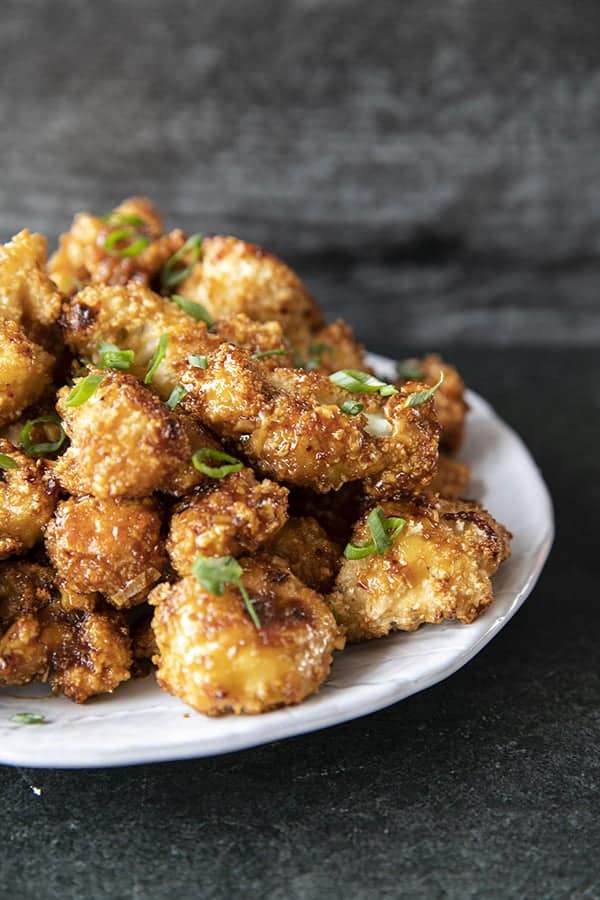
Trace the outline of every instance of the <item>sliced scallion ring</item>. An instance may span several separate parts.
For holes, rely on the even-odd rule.
[[[185,312],[197,321],[204,321],[209,328],[214,324],[214,320],[204,305],[198,302],[190,300],[180,295],[173,294],[170,299]]]
[[[103,368],[113,368],[121,370],[128,370],[133,363],[135,354],[133,350],[123,350],[113,344],[105,342],[101,342],[98,346],[98,351],[101,357],[101,364]]]
[[[151,360],[149,368],[144,378],[144,384],[150,384],[158,368],[165,357],[168,343],[168,334],[162,334],[159,340],[159,342]]]
[[[404,519],[399,517],[386,517],[381,507],[377,507],[368,514],[367,523],[371,534],[372,540],[362,545],[348,543],[344,551],[345,558],[352,560],[362,559],[375,553],[384,556],[403,529],[406,523]]]
[[[350,392],[357,393],[373,393],[378,392],[383,396],[389,396],[398,392],[396,388],[392,385],[382,381],[374,376],[358,370],[349,369],[345,369],[335,372],[329,376],[329,380],[338,386]]]
[[[412,408],[421,405],[431,398],[443,383],[444,379],[444,372],[440,370],[440,376],[438,382],[427,390],[410,394],[406,399],[404,406],[406,408]]]
[[[217,449],[203,448],[196,451],[192,457],[192,462],[195,469],[200,472],[210,477],[219,479],[231,473],[240,471],[244,466],[241,461],[223,451]],[[218,462],[222,462],[225,464],[215,466],[210,464],[211,460]]]
[[[150,237],[135,231],[133,226],[126,225],[126,226],[112,229],[104,238],[103,247],[110,255],[117,256],[122,258],[135,256],[148,246],[151,241]]]
[[[183,398],[187,392],[186,388],[179,384],[177,384],[174,388],[166,402],[170,409],[173,410]]]
[[[201,253],[203,238],[201,234],[197,233],[189,237],[179,250],[170,257],[163,267],[161,274],[161,284],[164,290],[170,290],[176,287],[190,274],[194,266],[198,262]],[[187,264],[180,268],[180,263],[187,263]],[[190,257],[192,262],[187,262]]]
[[[20,438],[21,445],[27,454],[31,456],[42,456],[46,454],[55,452],[61,447],[65,440],[66,436],[60,417],[55,414],[49,414],[26,422],[21,431]],[[53,442],[44,442],[32,443],[30,437],[32,431],[37,425],[51,424],[59,428],[59,437]]]
[[[70,393],[65,403],[66,407],[79,407],[89,400],[94,394],[105,376],[102,374],[91,373],[81,380],[73,389]]]
[[[341,404],[340,407],[341,411],[348,415],[353,416],[360,414],[363,410],[365,405],[360,402],[352,400],[348,400]]]
[[[19,468],[19,463],[11,457],[5,454],[0,453],[0,469],[5,470],[13,470]]]

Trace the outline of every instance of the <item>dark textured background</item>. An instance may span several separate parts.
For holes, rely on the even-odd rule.
[[[340,0],[233,3],[4,0],[0,21],[0,235],[6,237],[26,224],[56,238],[76,209],[105,210],[127,193],[147,193],[163,207],[170,222],[192,230],[229,231],[262,243],[292,262],[331,315],[344,314],[371,349],[382,352],[441,347],[453,355],[470,382],[521,432],[550,482],[557,509],[558,541],[544,576],[526,606],[489,647],[451,680],[376,715],[327,731],[221,758],[125,769],[73,772],[0,770],[0,898],[299,898],[600,898],[600,707],[597,519],[600,498],[598,461],[600,286],[600,8],[595,0],[399,2]]]

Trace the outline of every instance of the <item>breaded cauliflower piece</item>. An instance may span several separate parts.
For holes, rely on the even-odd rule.
[[[133,279],[141,284],[147,284],[162,268],[172,255],[182,247],[186,237],[179,228],[164,235],[162,217],[145,197],[133,197],[124,201],[108,216],[103,218],[87,213],[80,213],[75,216],[70,231],[61,236],[58,249],[49,260],[49,275],[64,294],[70,295],[89,283],[97,283],[111,285],[122,285]],[[144,246],[135,255],[121,255],[120,251],[135,242],[141,236]],[[119,242],[110,250],[110,244],[116,233],[122,231],[129,235],[123,243]],[[109,238],[109,248],[105,245]]]
[[[440,440],[440,449],[452,454],[459,449],[463,441],[466,415],[469,407],[465,399],[465,385],[456,368],[445,362],[437,354],[429,354],[422,358],[407,360],[405,365],[419,374],[419,379],[431,386],[436,384],[440,376],[440,372],[444,372],[444,381],[434,395],[434,403],[441,427]],[[397,384],[402,385],[410,379],[400,378]]]
[[[381,502],[381,507],[386,517],[401,517],[406,524],[385,555],[372,554],[357,560],[344,559],[332,595],[338,619],[347,631],[348,640],[357,641],[384,636],[392,630],[413,631],[423,624],[456,619],[463,623],[472,623],[493,600],[490,577],[509,554],[510,534],[476,503],[454,500],[432,499],[419,496],[407,499]],[[356,525],[352,540],[353,545],[365,545],[371,538],[365,515]]]
[[[194,470],[191,463],[192,451],[190,436],[198,440],[201,429],[182,419],[134,377],[126,373],[111,370],[104,373],[103,379],[92,396],[83,405],[71,407],[67,405],[72,390],[66,386],[58,392],[57,410],[63,421],[63,426],[72,444],[54,466],[54,473],[66,490],[75,495],[91,494],[97,497],[144,497],[155,491],[191,487],[204,481],[204,476]],[[206,435],[206,441],[214,443],[213,439]]]
[[[437,472],[425,492],[430,495],[438,494],[447,499],[464,498],[470,481],[470,469],[468,465],[443,454],[439,454]]]
[[[240,312],[261,322],[278,321],[292,346],[303,347],[310,339],[310,335],[323,325],[322,315],[316,303],[296,274],[284,263],[261,248],[233,237],[215,236],[203,239],[201,259],[178,288],[178,293],[205,306],[215,319]]]
[[[25,409],[39,399],[51,381],[54,362],[54,358],[40,346],[29,339],[19,325],[12,321],[0,319],[0,426],[15,421]]]
[[[172,565],[181,577],[191,573],[195,556],[239,556],[245,553],[253,553],[282,527],[287,517],[287,489],[266,479],[258,483],[251,468],[246,468],[214,481],[195,494],[186,498],[176,507],[171,520],[167,548]]]
[[[325,531],[313,517],[295,517],[288,519],[285,524],[264,548],[266,553],[285,559],[294,575],[311,588],[323,594],[327,593],[331,588],[339,567],[340,547],[331,540]]]
[[[296,704],[318,690],[330,671],[333,649],[343,649],[344,639],[329,608],[321,596],[307,587],[287,570],[282,561],[261,556],[255,559],[242,559],[243,580],[262,625],[258,630],[250,619],[238,588],[226,587],[222,595],[216,596],[203,589],[192,575],[174,585],[162,584],[151,593],[150,602],[157,606],[152,625],[159,650],[157,680],[162,688],[176,695],[200,712],[212,716],[228,713],[259,713],[285,705]]]
[[[400,489],[418,489],[432,478],[437,460],[438,425],[431,400],[414,407],[405,407],[409,389],[386,398],[373,394],[350,394],[319,374],[281,368],[269,372],[237,347],[223,343],[209,356],[207,369],[200,369],[184,364],[179,369],[179,381],[188,391],[181,404],[183,408],[206,424],[220,436],[234,441],[261,473],[286,483],[311,487],[320,492],[335,490],[348,481],[364,479],[368,490],[376,495]],[[364,402],[365,414],[347,415],[339,407],[350,398]],[[382,427],[386,436],[376,438]]]
[[[89,496],[69,499],[58,504],[54,517],[47,526],[45,536],[47,553],[56,570],[58,583],[67,590],[78,594],[99,593],[112,605],[118,608],[127,608],[145,601],[151,587],[159,580],[166,562],[164,543],[161,537],[161,518],[158,508],[151,500],[111,499],[99,499]]]
[[[0,245],[0,318],[10,320],[17,323],[29,337],[37,343],[44,343],[50,329],[57,321],[61,311],[62,297],[45,271],[47,252],[47,243],[43,236],[25,229],[16,235],[8,244]]]
[[[17,464],[17,468],[5,468],[0,466],[0,508],[2,515],[0,522],[0,560],[10,556],[22,554],[35,545],[42,535],[42,530],[53,514],[56,503],[57,485],[49,478],[45,478],[43,464],[27,456],[6,440],[0,439],[0,454],[9,457]]]

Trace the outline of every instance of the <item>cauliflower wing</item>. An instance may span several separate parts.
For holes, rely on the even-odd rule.
[[[285,559],[294,575],[311,588],[324,595],[332,588],[339,566],[340,547],[332,541],[314,517],[290,517],[270,541],[264,547],[265,553]]]
[[[2,512],[0,523],[0,559],[4,559],[12,555],[22,554],[35,545],[42,535],[43,528],[52,516],[56,503],[57,485],[49,478],[45,478],[43,464],[28,457],[6,440],[0,439],[0,454],[8,457],[16,463],[16,468],[0,468],[0,508]]]
[[[51,381],[54,362],[54,358],[40,346],[29,339],[18,324],[12,321],[0,319],[0,426],[17,420],[23,411],[40,398]]]
[[[25,229],[19,233],[7,244],[0,246],[0,318],[8,319],[20,325],[27,335],[37,343],[45,343],[49,330],[57,321],[61,311],[62,297],[45,271],[47,251],[47,243],[43,236]]]

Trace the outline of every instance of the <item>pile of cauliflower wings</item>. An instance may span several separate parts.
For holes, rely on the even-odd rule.
[[[79,213],[49,261],[45,239],[24,229],[0,251],[0,687],[39,681],[79,703],[155,670],[159,685],[205,715],[256,713],[299,702],[320,689],[345,642],[363,641],[449,619],[469,624],[493,601],[491,577],[509,553],[510,534],[476,503],[466,500],[470,470],[452,457],[462,443],[467,406],[458,371],[434,355],[402,362],[395,382],[380,380],[346,323],[328,323],[300,279],[279,259],[239,238],[165,232],[160,215],[145,198],[129,198],[105,217]]]

